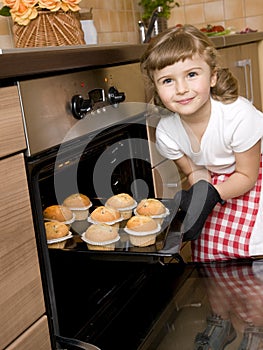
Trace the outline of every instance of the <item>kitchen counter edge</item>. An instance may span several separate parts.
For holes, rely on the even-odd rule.
[[[77,46],[61,47],[39,48],[28,48],[22,49],[18,48],[12,49],[4,49],[0,51],[0,80],[13,79],[23,79],[41,75],[85,69],[136,62],[138,62],[146,47],[146,44],[113,44],[111,45]],[[248,43],[263,40],[263,32],[256,32],[245,34],[236,34],[224,36],[213,37],[211,38],[217,48],[220,48]]]

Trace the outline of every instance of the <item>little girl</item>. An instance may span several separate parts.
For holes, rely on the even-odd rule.
[[[263,197],[261,193],[262,180],[261,141],[263,134],[263,114],[258,110],[245,98],[238,96],[237,82],[228,69],[224,69],[219,66],[217,52],[208,36],[189,24],[181,27],[169,29],[151,40],[141,60],[141,67],[152,93],[154,103],[171,111],[170,115],[161,118],[156,130],[156,145],[159,152],[168,159],[172,159],[187,177],[191,187],[189,191],[181,191],[182,200],[180,206],[186,211],[188,216],[195,216],[199,226],[194,225],[186,232],[186,239],[192,240],[193,260],[205,262],[263,255]],[[199,238],[194,237],[194,231],[199,234]]]

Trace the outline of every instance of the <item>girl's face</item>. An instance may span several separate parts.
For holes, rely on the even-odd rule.
[[[185,59],[187,60],[177,62],[160,70],[156,70],[154,73],[154,81],[158,94],[164,105],[168,109],[179,114],[182,117],[197,117],[199,112],[201,116],[207,110],[210,116],[210,87],[215,85],[216,81],[216,74],[211,74],[211,70],[209,66],[202,57],[196,55],[191,59]]]

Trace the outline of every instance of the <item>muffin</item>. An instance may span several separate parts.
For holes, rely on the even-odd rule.
[[[119,222],[123,220],[119,211],[111,207],[101,206],[99,206],[92,212],[88,218],[88,221],[94,224],[100,223],[104,223],[110,225],[114,225],[119,228]]]
[[[115,248],[115,244],[120,238],[119,234],[118,233],[118,228],[102,223],[98,224],[93,224],[88,227],[88,228],[82,236],[82,238],[87,244],[88,249],[93,250],[114,250]]]
[[[59,222],[48,221],[44,223],[45,227],[46,236],[49,249],[50,248],[64,248],[66,243],[66,239],[70,238],[70,232],[68,226],[63,223]]]
[[[129,234],[129,238],[131,243],[135,246],[140,247],[145,247],[154,244],[156,241],[156,235],[160,230],[160,226],[154,219],[149,216],[132,216],[128,221],[125,228],[125,232]]]
[[[132,209],[136,208],[137,203],[129,194],[125,193],[119,193],[121,194],[114,195],[107,200],[104,206],[108,206],[116,209],[120,211],[121,215],[125,221],[126,220],[129,219],[132,215]]]
[[[70,209],[75,215],[75,220],[79,221],[84,220],[86,220],[89,214],[89,209],[92,205],[91,201],[90,200],[87,196],[80,193],[74,193],[76,194],[72,194],[66,198],[63,202],[63,205]]]
[[[53,205],[48,207],[43,211],[43,213],[44,219],[50,221],[56,221],[66,223],[72,223],[74,220],[74,216],[71,210],[68,208],[62,205]]]
[[[152,198],[147,198],[149,199],[142,199],[137,206],[135,210],[135,215],[140,215],[149,216],[156,220],[157,222],[161,224],[163,222],[163,218],[168,215],[169,215],[169,211],[164,205],[162,202],[156,199]]]

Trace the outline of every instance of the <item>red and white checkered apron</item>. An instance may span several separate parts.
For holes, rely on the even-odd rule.
[[[262,180],[262,163],[261,161],[258,179],[253,189],[239,197],[228,200],[224,206],[217,204],[207,219],[199,239],[192,241],[192,260],[198,262],[204,262],[224,260],[246,257],[249,257],[249,244],[251,235],[258,212]],[[226,180],[231,174],[212,174],[212,184],[217,184]]]

